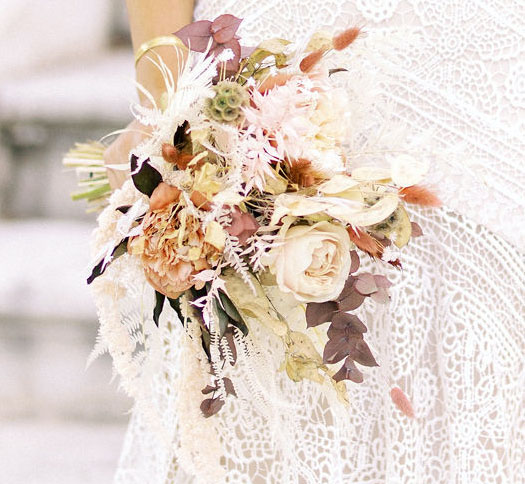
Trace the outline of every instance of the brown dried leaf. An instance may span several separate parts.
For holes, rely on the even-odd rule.
[[[352,346],[348,354],[354,360],[358,363],[370,367],[375,366],[379,366],[374,357],[367,343],[363,340],[357,340]]]
[[[343,365],[337,373],[332,378],[337,382],[344,380],[348,380],[352,381],[356,383],[363,383],[363,375],[361,371],[357,369],[352,359],[349,356],[345,361]]]
[[[358,333],[362,334],[367,332],[367,327],[356,315],[341,311],[333,316],[332,320],[332,324],[328,331],[330,333],[330,328],[347,330],[354,333]],[[331,338],[330,334],[328,333],[329,338]]]
[[[222,44],[226,43],[233,39],[242,21],[242,19],[236,17],[230,14],[223,14],[216,18],[211,25],[210,30],[212,35],[214,39],[217,43]]]
[[[207,20],[200,20],[187,25],[174,33],[186,46],[192,50],[199,52],[204,52],[208,45],[211,34],[211,28],[212,22]]]
[[[327,343],[324,349],[323,356],[323,362],[328,364],[332,364],[336,363],[340,361],[347,356],[348,356],[351,348],[347,341],[344,337],[342,338],[338,338],[330,339]]]
[[[332,301],[320,303],[311,303],[307,304],[306,313],[306,319],[308,328],[317,326],[326,322],[330,322],[333,315],[338,309],[338,304]]]
[[[359,275],[355,287],[356,291],[357,291],[363,295],[369,295],[378,290],[375,280],[373,275],[369,273],[364,273]]]
[[[217,387],[215,386],[207,385],[201,392],[205,395],[210,394],[217,390]]]
[[[352,311],[356,309],[361,306],[365,299],[365,296],[354,290],[348,293],[348,295],[338,302],[339,310],[342,311]]]
[[[228,395],[232,395],[236,397],[237,397],[237,395],[234,386],[230,378],[225,377],[224,379],[223,377],[223,381],[225,388],[226,392]]]
[[[204,416],[204,417],[208,418],[218,413],[225,403],[224,400],[219,397],[211,398],[206,399],[201,403],[200,408]]]
[[[360,260],[359,256],[355,250],[350,251],[351,260],[351,264],[350,271],[351,274],[356,273],[360,266]]]
[[[423,235],[423,231],[420,225],[415,222],[411,222],[411,223],[412,230],[411,237],[415,238]]]

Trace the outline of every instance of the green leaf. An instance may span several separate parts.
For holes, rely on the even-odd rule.
[[[229,298],[223,291],[219,291],[220,300],[225,311],[231,320],[231,324],[236,327],[247,337],[249,331],[248,327],[237,309],[233,303]]]
[[[96,278],[103,274],[108,266],[116,259],[127,252],[127,246],[129,238],[125,237],[113,250],[109,262],[105,263],[104,258],[94,267],[90,275],[87,280],[88,285],[92,283]]]
[[[224,309],[220,305],[216,298],[213,301],[213,306],[219,322],[219,335],[221,339],[225,334],[227,329],[230,322],[230,318]]]
[[[165,295],[157,291],[155,291],[156,300],[156,304],[153,313],[153,319],[157,327],[159,326],[159,320],[164,304],[166,297]]]
[[[137,173],[136,171],[138,167],[138,157],[135,155],[131,155],[131,170],[133,174],[132,179],[135,186],[140,192],[150,197],[155,189],[162,181],[162,175],[153,167],[149,163],[149,158],[144,161],[141,166],[139,171]]]
[[[182,313],[181,307],[181,303],[180,298],[183,296],[178,296],[180,297],[176,299],[168,298],[168,301],[173,310],[175,311],[182,324],[184,325],[184,317]]]

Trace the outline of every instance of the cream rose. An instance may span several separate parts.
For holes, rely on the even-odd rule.
[[[319,222],[312,225],[298,225],[290,227],[291,222],[285,220],[275,247],[269,253],[268,265],[270,270],[275,276],[280,290],[286,293],[292,293],[300,302],[322,302],[334,299],[341,293],[350,270],[350,256],[351,244],[348,233],[344,227],[325,221]]]

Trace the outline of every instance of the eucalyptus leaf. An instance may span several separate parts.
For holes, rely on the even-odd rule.
[[[219,335],[221,339],[225,334],[227,329],[230,322],[230,318],[224,309],[223,309],[215,298],[213,301],[213,307],[217,316],[219,324]]]

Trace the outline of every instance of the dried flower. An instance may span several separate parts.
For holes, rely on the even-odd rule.
[[[313,52],[309,54],[301,61],[300,66],[300,70],[305,73],[310,72],[313,68],[321,59],[325,51],[321,49]]]
[[[179,199],[181,192],[178,188],[171,186],[164,182],[161,182],[155,189],[152,194],[150,198],[150,211],[158,210],[163,208]]]
[[[414,418],[415,416],[414,411],[412,405],[410,401],[403,391],[398,387],[393,387],[390,393],[393,402],[400,411],[406,416],[410,418]]]
[[[288,177],[291,182],[301,187],[310,187],[315,183],[317,178],[320,178],[318,174],[313,170],[312,165],[310,161],[305,159],[299,159],[297,160],[289,161],[288,166],[289,166]]]
[[[333,38],[332,44],[334,49],[339,51],[347,48],[350,44],[354,42],[361,32],[361,29],[358,27],[352,27],[339,34]]]
[[[238,238],[240,245],[245,245],[248,238],[257,232],[259,225],[252,214],[241,212],[239,208],[235,207],[232,212],[232,222],[230,226],[225,229],[229,234]]]
[[[415,185],[406,187],[399,190],[399,192],[405,202],[413,204],[417,204],[423,206],[440,207],[442,203],[440,199],[436,195],[426,188],[420,185]]]
[[[172,164],[176,164],[177,162],[179,153],[176,147],[168,143],[164,143],[162,146],[162,156],[165,161]]]
[[[205,241],[205,235],[201,229],[199,220],[195,218],[184,208],[180,208],[174,203],[160,210],[149,212],[144,219],[143,235],[131,239],[129,245],[129,251],[133,254],[141,256],[146,278],[157,291],[171,298],[176,298],[184,291],[196,285],[193,276],[204,270],[212,268],[220,255],[220,250]],[[203,285],[200,281],[196,284]]]
[[[383,251],[383,245],[375,238],[366,232],[357,228],[350,227],[348,231],[351,241],[360,249],[367,253],[372,257],[380,259],[382,255]]]

